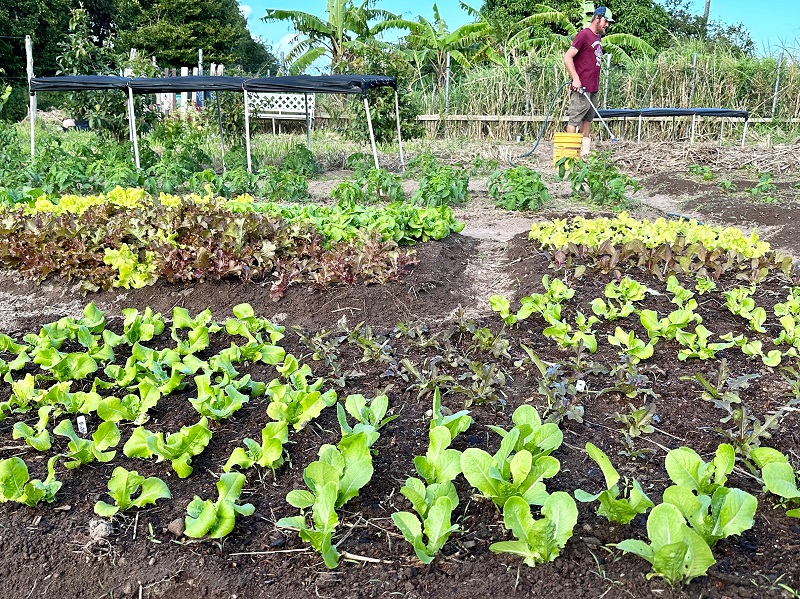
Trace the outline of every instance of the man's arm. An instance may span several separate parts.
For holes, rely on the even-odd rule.
[[[572,79],[571,89],[575,91],[579,90],[582,86],[581,82],[576,70],[574,63],[574,58],[578,53],[578,49],[573,46],[571,46],[563,56],[563,60],[565,67]]]

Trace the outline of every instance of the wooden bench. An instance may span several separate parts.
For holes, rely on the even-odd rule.
[[[313,126],[315,102],[315,94],[267,93],[254,93],[250,95],[252,106],[251,113],[254,118],[263,119],[270,119],[272,123],[273,134],[276,134],[276,120],[278,123],[278,132],[280,132],[280,121],[287,120],[292,120],[305,122],[307,112]],[[308,111],[306,107],[306,98],[308,98]]]

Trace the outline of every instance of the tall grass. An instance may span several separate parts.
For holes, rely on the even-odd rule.
[[[636,57],[602,70],[600,107],[632,108],[649,107],[716,107],[748,110],[751,118],[773,120],[770,126],[793,136],[800,130],[800,124],[789,121],[800,118],[800,53],[786,48],[782,54],[758,57],[741,56],[729,51],[713,51],[701,41],[672,48],[654,57]],[[566,112],[567,92],[554,96],[560,85],[567,80],[560,49],[552,48],[547,52],[515,59],[510,66],[480,66],[463,72],[451,82],[449,104],[446,108],[443,90],[435,90],[421,82],[416,91],[427,114],[474,115],[544,115],[552,103],[556,121]],[[471,135],[486,135],[504,138],[523,128],[522,124],[473,120],[459,125],[449,122],[448,130]],[[672,135],[687,136],[688,126],[684,119],[674,127],[670,122],[656,127]],[[720,126],[719,122],[699,123],[696,133],[701,136],[717,136]],[[779,73],[780,79],[776,98],[775,85]],[[628,133],[634,125],[628,123]]]

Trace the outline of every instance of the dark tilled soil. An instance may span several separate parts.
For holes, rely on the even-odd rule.
[[[448,364],[458,355],[496,367],[507,383],[481,394],[454,390],[444,395],[444,404],[457,411],[471,396],[472,427],[454,441],[455,448],[479,447],[494,452],[500,439],[487,425],[510,427],[513,409],[528,401],[543,413],[547,402],[537,391],[539,371],[524,361],[523,343],[545,360],[563,363],[566,375],[581,374],[590,391],[578,397],[586,412],[583,422],[563,419],[564,444],[554,455],[561,461],[561,473],[547,482],[548,490],[599,492],[604,477],[582,448],[589,440],[606,451],[623,476],[636,477],[656,503],[669,482],[663,463],[666,450],[688,444],[707,459],[726,437],[720,411],[700,399],[700,387],[681,377],[714,370],[719,362],[678,361],[675,343],[657,344],[655,357],[640,367],[656,397],[629,399],[616,392],[596,394],[610,383],[593,368],[616,364],[618,356],[604,340],[618,323],[597,324],[601,349],[576,366],[575,357],[541,335],[542,321],[533,317],[510,331],[490,312],[471,319],[459,316],[459,309],[475,301],[471,280],[475,254],[484,250],[477,239],[456,235],[444,241],[418,245],[420,263],[405,280],[382,287],[336,288],[317,292],[297,286],[275,305],[261,285],[227,282],[177,287],[162,285],[134,292],[93,296],[118,330],[120,308],[150,306],[168,316],[177,304],[195,313],[209,307],[223,321],[236,303],[250,302],[258,312],[287,326],[283,347],[301,358],[343,398],[350,392],[372,396],[388,388],[391,410],[400,417],[384,428],[375,448],[373,480],[341,511],[336,543],[352,556],[331,572],[294,532],[276,529],[275,520],[297,513],[284,500],[290,489],[303,488],[302,471],[323,443],[336,443],[340,435],[333,407],[303,430],[291,433],[287,463],[275,472],[250,469],[242,499],[256,507],[254,516],[239,519],[232,534],[221,541],[192,541],[170,531],[193,497],[216,498],[215,483],[230,452],[246,437],[257,438],[266,421],[264,399],[253,399],[229,420],[210,424],[214,435],[206,451],[193,460],[194,473],[180,480],[167,463],[127,459],[120,450],[113,462],[57,471],[63,486],[54,504],[30,508],[13,504],[0,505],[0,597],[173,597],[432,597],[729,597],[789,597],[778,585],[800,588],[800,521],[788,517],[742,467],[728,482],[758,496],[759,507],[753,528],[740,536],[722,541],[713,549],[717,562],[705,576],[680,589],[671,589],[656,577],[648,581],[649,563],[608,546],[627,538],[646,538],[644,516],[625,526],[611,524],[594,513],[594,505],[578,504],[580,516],[572,538],[556,561],[530,569],[514,556],[490,553],[489,544],[510,538],[494,505],[475,496],[462,476],[455,481],[461,502],[454,516],[460,527],[431,566],[422,565],[391,522],[391,513],[410,508],[398,490],[414,472],[413,456],[425,453],[431,394],[398,376],[392,365],[406,357],[420,369],[431,370],[431,363],[465,387],[473,386],[469,368]],[[108,499],[105,486],[116,464],[167,481],[174,499],[115,517],[110,535],[92,535],[94,502]],[[724,352],[732,375],[760,374],[741,397],[759,419],[788,401],[791,392],[782,375],[731,350]],[[541,276],[549,271],[547,258],[534,250],[523,234],[502,245],[505,259],[496,275],[513,281],[512,292],[517,298],[541,289]],[[344,336],[361,322],[369,324],[374,342],[386,345],[382,360],[365,360],[363,347],[344,338],[335,348],[336,370],[313,358],[307,339],[321,331],[326,340]],[[150,430],[172,432],[198,419],[186,392],[165,398],[151,411]],[[657,429],[626,447],[615,415],[653,401],[658,419]],[[44,478],[46,458],[11,438],[12,426],[21,416],[13,414],[0,423],[0,457],[22,456],[36,478]],[[54,309],[14,321],[17,337],[57,318],[67,288],[54,284],[39,288]],[[800,453],[800,417],[792,411],[765,442],[789,454],[796,464]],[[601,294],[611,275],[589,272],[580,280],[569,280],[577,295],[567,303],[570,316]],[[747,324],[734,317],[718,301],[700,301],[704,325],[718,333],[746,331]],[[484,326],[509,343],[509,359],[476,347],[469,329]],[[768,309],[786,295],[785,282],[773,276],[762,283],[754,299]],[[273,366],[251,365],[240,370],[266,382],[277,376]],[[629,271],[638,280],[663,293],[665,285],[646,273]],[[208,357],[231,343],[223,333],[201,357]],[[671,309],[665,297],[653,297],[648,304],[663,313]],[[24,281],[4,290],[21,294],[32,291]],[[413,338],[394,327],[401,321],[419,333]],[[637,319],[622,324],[644,335]],[[733,280],[722,280],[723,290],[739,284]],[[9,394],[8,383],[1,383],[0,398]],[[134,427],[122,426],[123,443]],[[99,423],[91,416],[89,430]]]

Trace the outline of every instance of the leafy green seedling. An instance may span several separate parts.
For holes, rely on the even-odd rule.
[[[343,439],[347,436],[363,431],[377,439],[379,430],[398,417],[397,415],[385,416],[388,409],[388,395],[377,395],[372,400],[368,400],[362,395],[350,395],[346,398],[344,407],[337,403],[337,418],[339,422]],[[357,423],[353,428],[347,422],[347,414],[356,419]]]
[[[735,452],[732,445],[724,443],[717,448],[714,459],[707,463],[692,449],[688,447],[682,447],[670,451],[665,458],[665,466],[670,479],[677,485],[695,491],[700,494],[711,496],[717,488],[724,486],[728,474],[732,473],[735,463]]]
[[[142,427],[135,428],[122,450],[127,457],[147,459],[157,455],[158,461],[170,460],[174,471],[182,478],[186,478],[194,471],[190,464],[193,457],[202,453],[213,435],[208,426],[208,420],[203,416],[195,425],[182,427],[180,431],[169,435],[165,438],[163,432],[153,433]]]
[[[671,312],[665,317],[659,319],[657,312],[649,309],[640,310],[640,321],[642,325],[646,330],[651,341],[660,337],[666,340],[670,340],[675,339],[678,330],[684,329],[694,322],[698,324],[702,323],[702,317],[691,310],[684,308],[680,308]]]
[[[567,493],[558,491],[544,496],[540,504],[542,518],[534,521],[530,506],[522,497],[510,497],[503,507],[504,526],[511,531],[517,540],[493,543],[489,549],[494,553],[509,553],[522,557],[526,565],[533,567],[538,564],[547,563],[555,559],[571,537],[577,520],[578,512],[575,502]]]
[[[210,374],[205,374],[194,377],[197,388],[197,397],[189,400],[192,405],[202,416],[217,420],[225,419],[231,416],[249,401],[249,397],[238,390],[234,384],[220,385],[212,384]]]
[[[418,515],[406,511],[394,512],[391,517],[394,523],[414,548],[418,559],[425,564],[431,563],[437,554],[445,544],[452,533],[458,531],[458,526],[451,523],[452,512],[458,503],[458,497],[452,482],[435,483],[428,486],[418,479],[410,477],[400,492],[409,499]]]
[[[15,422],[12,435],[13,439],[24,439],[27,445],[39,451],[46,451],[50,449],[51,445],[51,437],[46,427],[49,421],[50,413],[54,408],[50,404],[39,407],[38,414],[39,417],[35,429],[23,422]]]
[[[625,553],[634,553],[651,563],[653,570],[647,577],[660,576],[670,585],[688,583],[694,578],[705,575],[709,567],[716,562],[708,545],[699,534],[689,527],[679,509],[667,502],[653,508],[647,520],[647,531],[650,545],[641,540],[627,539],[615,545]]]
[[[373,473],[372,457],[369,448],[367,436],[363,432],[353,434],[349,439],[347,445],[340,448],[326,444],[319,449],[319,460],[311,463],[305,468],[303,476],[308,490],[293,490],[287,496],[287,501],[293,506],[303,510],[311,508],[311,526],[307,520],[307,514],[303,513],[297,516],[280,519],[276,524],[279,527],[291,528],[299,531],[300,538],[311,543],[312,547],[322,555],[327,567],[334,568],[338,565],[339,554],[331,538],[338,524],[338,516],[336,510],[358,494],[360,489],[368,483]]]
[[[633,330],[626,332],[619,327],[616,327],[614,335],[607,336],[608,343],[619,348],[620,355],[625,356],[635,364],[642,360],[646,360],[653,356],[654,348],[654,342],[647,343],[636,336]]]
[[[454,480],[461,472],[461,451],[449,448],[452,438],[449,430],[444,426],[438,426],[429,430],[429,446],[425,456],[416,456],[414,460],[415,468],[428,484],[448,482]]]
[[[278,528],[288,528],[298,530],[301,539],[311,544],[312,548],[322,556],[326,565],[329,569],[337,568],[340,555],[332,541],[332,537],[339,523],[339,519],[335,507],[339,486],[337,480],[319,480],[313,491],[293,490],[287,496],[287,502],[294,507],[304,510],[311,508],[312,517],[310,527],[305,514],[282,518],[275,523]]]
[[[797,476],[786,455],[774,449],[766,447],[758,447],[751,451],[750,456],[760,469],[764,485],[769,492],[780,497],[787,502],[800,503],[800,490]],[[792,517],[800,518],[800,508],[787,510],[786,515]]]
[[[738,488],[717,487],[712,496],[701,494],[697,495],[689,488],[678,485],[673,485],[664,490],[663,501],[676,506],[695,531],[696,531],[711,548],[721,539],[740,534],[753,526],[755,513],[758,503],[755,497]]]
[[[717,290],[717,283],[708,277],[698,277],[696,283],[695,289],[699,295],[702,295]]]
[[[519,429],[512,429],[504,438],[497,453],[493,456],[478,448],[468,448],[461,454],[461,469],[468,482],[485,496],[493,501],[498,507],[502,507],[510,497],[518,496],[523,498],[527,503],[532,504],[542,501],[547,492],[543,480],[555,476],[561,467],[559,461],[551,456],[543,455],[534,460],[530,451],[524,449],[511,456],[512,449],[516,446],[520,435]]]
[[[180,355],[195,354],[208,348],[210,343],[209,334],[219,332],[222,328],[213,321],[211,311],[207,309],[197,314],[195,318],[191,318],[188,311],[181,307],[174,307],[173,312],[173,321],[171,335],[177,344],[176,349]],[[188,329],[185,341],[179,334],[180,329]]]
[[[160,479],[156,477],[145,478],[134,471],[129,471],[122,467],[116,467],[108,484],[109,495],[114,501],[113,505],[99,500],[94,507],[95,513],[102,517],[111,517],[119,511],[124,511],[132,507],[140,508],[150,504],[155,504],[158,499],[168,499],[172,497],[167,485]],[[137,498],[132,496],[139,492]]]
[[[469,415],[469,410],[463,410],[453,413],[442,407],[440,389],[437,387],[434,391],[430,428],[432,429],[438,426],[444,426],[449,430],[451,439],[455,439],[457,435],[468,430],[472,422],[472,418]]]
[[[11,501],[31,506],[35,506],[43,500],[52,503],[55,499],[55,495],[63,484],[55,479],[55,463],[60,456],[56,455],[50,458],[47,465],[48,475],[44,481],[37,479],[31,480],[26,463],[17,456],[0,461],[0,502]]]
[[[543,424],[539,415],[534,407],[525,403],[516,409],[512,415],[512,421],[515,425],[510,432],[496,426],[487,427],[505,439],[509,433],[516,430],[518,434],[517,440],[511,451],[517,452],[524,449],[531,453],[532,458],[536,461],[539,457],[549,455],[560,447],[563,441],[563,434],[556,423],[549,422]]]
[[[678,360],[684,361],[690,358],[696,358],[704,360],[713,358],[717,352],[731,347],[735,344],[732,342],[723,342],[709,343],[709,339],[713,333],[700,324],[695,327],[695,333],[689,333],[681,329],[677,330],[675,338],[684,348],[678,351]]]
[[[288,424],[284,421],[274,421],[266,424],[262,431],[262,440],[260,445],[255,441],[249,438],[244,439],[245,448],[238,447],[234,449],[223,468],[224,472],[228,472],[235,466],[245,470],[256,464],[265,468],[277,469],[284,463],[284,446],[288,440]]]
[[[671,274],[666,281],[666,286],[667,292],[672,294],[671,302],[675,304],[680,308],[692,311],[697,308],[697,302],[693,299],[694,295],[692,291],[680,285],[678,278]]]
[[[630,485],[626,484],[621,491],[619,485],[620,476],[609,460],[608,456],[592,443],[586,442],[586,450],[590,458],[596,462],[603,472],[606,484],[606,489],[596,494],[592,495],[578,488],[574,493],[577,500],[583,503],[587,503],[599,500],[601,504],[596,513],[613,522],[627,524],[638,514],[644,513],[654,506],[636,479],[631,480]]]
[[[216,502],[209,500],[204,500],[196,495],[188,506],[185,521],[185,535],[192,538],[201,538],[206,537],[216,539],[226,537],[233,529],[237,515],[250,516],[256,508],[250,503],[242,504],[238,503],[246,478],[243,474],[236,472],[229,472],[222,475],[216,485],[218,492],[218,498]]]
[[[270,403],[267,408],[267,413],[272,419],[286,421],[296,430],[300,430],[316,417],[326,408],[336,403],[336,393],[332,388],[324,393],[319,391],[325,380],[319,377],[313,384],[307,381],[308,377],[312,376],[312,371],[307,364],[300,365],[296,358],[288,354],[282,365],[276,367],[289,382],[285,384],[276,379],[267,384],[266,393],[270,399]]]
[[[123,327],[123,339],[130,345],[139,342],[147,342],[158,336],[164,331],[165,325],[164,321],[160,313],[154,314],[148,306],[141,315],[136,308],[127,308],[122,310],[122,314],[124,318]]]
[[[116,447],[120,440],[120,432],[115,422],[104,422],[100,424],[90,440],[80,438],[74,430],[70,419],[64,419],[53,430],[54,434],[69,438],[67,458],[71,461],[65,462],[65,466],[71,469],[93,461],[108,462],[115,457],[117,451],[105,451],[112,447]]]

